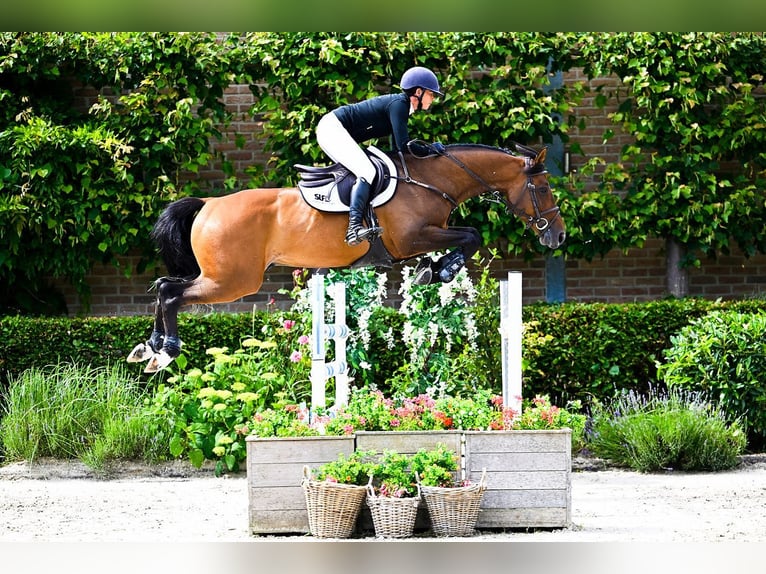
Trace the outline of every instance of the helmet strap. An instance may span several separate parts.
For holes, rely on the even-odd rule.
[[[418,102],[417,111],[421,111],[422,109],[422,99],[425,93],[425,89],[421,88],[419,88],[420,90],[420,94],[415,96],[417,98]]]

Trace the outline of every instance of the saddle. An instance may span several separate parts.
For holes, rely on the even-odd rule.
[[[343,212],[348,210],[351,189],[356,181],[356,177],[347,168],[337,163],[329,166],[309,166],[298,164],[294,165],[298,172],[301,179],[298,183],[298,187],[304,199],[309,205],[321,211],[334,212]],[[371,183],[371,196],[370,207],[376,207],[389,201],[393,195],[396,185],[396,168],[390,157],[374,146],[369,146],[365,151],[376,171],[375,177]]]

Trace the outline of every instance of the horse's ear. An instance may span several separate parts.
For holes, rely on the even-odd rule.
[[[544,147],[537,155],[534,161],[535,165],[540,164],[545,160],[547,152],[547,147]]]

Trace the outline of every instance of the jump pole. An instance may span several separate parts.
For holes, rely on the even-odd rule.
[[[511,407],[516,413],[521,414],[522,406],[522,333],[523,328],[522,315],[522,272],[508,272],[508,278],[500,281],[500,300],[501,314],[500,323],[502,366],[502,380],[503,402],[504,406]]]
[[[335,376],[335,406],[345,405],[348,401],[349,389],[346,356],[346,340],[349,334],[346,322],[346,297],[345,284],[341,282],[331,284],[328,289],[333,300],[335,323],[325,324],[325,292],[324,275],[316,272],[310,281],[312,314],[312,362],[310,376],[312,395],[312,408],[326,406],[326,380]],[[326,352],[325,339],[334,339],[334,361],[326,362]]]

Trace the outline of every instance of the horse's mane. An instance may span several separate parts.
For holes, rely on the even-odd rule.
[[[475,143],[462,143],[450,144],[445,147],[450,148],[467,148],[482,149],[500,151],[515,157],[524,157],[533,160],[538,156],[538,151],[531,147],[515,142],[511,142],[514,149],[503,148]],[[525,169],[525,173],[532,174],[540,173],[545,171],[545,166],[541,164],[528,163]]]

